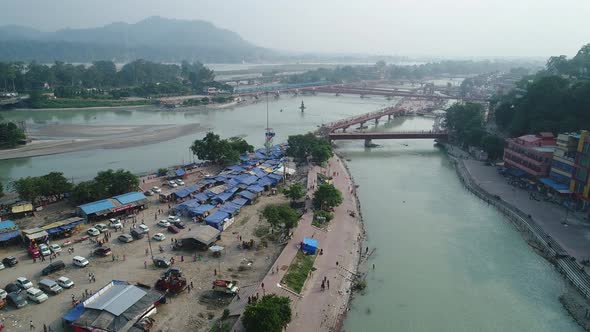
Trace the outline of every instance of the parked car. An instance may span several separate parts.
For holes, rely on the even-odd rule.
[[[86,267],[89,263],[89,261],[85,258],[81,256],[75,256],[73,259],[73,264],[79,267]]]
[[[0,289],[0,300],[5,300],[7,296],[8,293],[3,289]]]
[[[149,227],[144,224],[139,224],[137,228],[142,232],[145,233],[149,232]]]
[[[100,231],[98,229],[94,228],[90,228],[87,230],[87,234],[91,236],[96,236],[100,235]]]
[[[123,227],[121,222],[120,220],[115,218],[111,218],[109,221],[109,226],[112,228],[117,229],[121,229]]]
[[[131,235],[127,234],[122,234],[118,236],[119,241],[120,241],[124,243],[128,243],[133,241],[133,237]]]
[[[1,261],[0,264],[0,270],[6,269],[5,268],[5,267],[3,263]]]
[[[144,237],[144,233],[139,231],[136,229],[132,229],[130,233],[134,239],[139,240],[137,239],[142,239]]]
[[[99,223],[95,225],[94,224],[94,228],[98,230],[98,231],[102,233],[103,232],[109,228],[106,225]]]
[[[169,259],[162,257],[155,257],[153,260],[154,265],[157,267],[166,267],[164,268],[170,267],[171,263]]]
[[[39,283],[39,289],[48,294],[51,294],[56,295],[64,290],[61,286],[60,286],[54,281],[50,279],[42,279]]]
[[[9,257],[5,257],[2,261],[3,264],[8,267],[12,267],[16,265],[18,262],[17,258],[13,256],[7,256]]]
[[[176,179],[175,182],[179,185],[181,186],[186,184],[185,183],[184,181],[180,179]]]
[[[24,277],[18,277],[15,284],[22,289],[26,290],[27,289],[33,287],[33,285],[31,281]]]
[[[167,220],[161,220],[156,224],[161,227],[166,227],[170,226],[170,222]]]
[[[178,186],[178,184],[174,181],[168,181],[168,185],[173,188],[179,187]]]
[[[47,275],[56,271],[57,271],[61,270],[65,268],[65,264],[62,260],[58,260],[51,263],[46,267],[42,270],[42,275],[46,276]]]
[[[153,239],[157,241],[162,241],[166,239],[164,238],[166,238],[164,234],[160,233],[157,233],[153,235]]]
[[[15,292],[12,292],[7,295],[8,304],[9,303],[12,305],[17,308],[21,308],[27,305],[28,303],[24,297],[19,293]]]
[[[61,277],[60,277],[56,280],[57,284],[63,288],[69,289],[75,285],[73,281],[68,278],[68,277],[63,276]]]
[[[173,225],[171,225],[167,227],[168,231],[174,234],[176,234],[180,232],[180,229]]]
[[[62,249],[58,244],[50,244],[49,247],[52,252],[58,254],[56,253],[60,253],[62,250]]]
[[[51,255],[51,251],[47,245],[45,244],[40,244],[38,247],[38,249],[42,256],[47,256]]]
[[[180,221],[176,221],[172,223],[175,224],[173,225],[180,229],[184,229],[186,226],[184,222]]]
[[[94,255],[102,257],[105,257],[112,254],[112,252],[110,248],[106,247],[101,247],[99,248],[98,248],[94,251]]]
[[[49,298],[48,297],[44,292],[37,288],[32,287],[28,289],[27,288],[26,295],[27,293],[27,298],[32,301],[37,303],[41,303],[47,300]]]
[[[169,268],[162,274],[166,277],[172,276],[176,277],[180,277],[182,276],[182,272],[181,268],[177,267],[171,267]]]
[[[178,216],[173,215],[169,215],[167,220],[170,222],[173,222],[180,221],[180,217]]]
[[[155,193],[161,193],[162,189],[157,186],[154,186],[151,190]]]
[[[151,190],[148,190],[144,192],[144,195],[147,196],[151,196],[155,193]]]
[[[4,288],[7,293],[17,292],[17,293],[21,291],[21,288],[15,284],[14,283],[10,283],[6,285],[5,288]]]

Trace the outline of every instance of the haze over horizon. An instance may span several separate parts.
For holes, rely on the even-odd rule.
[[[134,23],[150,16],[159,16],[176,19],[209,21],[219,27],[235,31],[246,40],[260,46],[272,49],[296,52],[339,53],[448,57],[545,57],[564,54],[572,57],[582,45],[590,42],[590,36],[585,32],[590,31],[590,1],[568,0],[557,1],[543,0],[497,0],[493,2],[480,0],[425,0],[418,2],[410,0],[370,0],[346,3],[334,0],[289,2],[266,0],[242,1],[238,0],[214,1],[173,0],[165,2],[151,0],[103,1],[93,6],[86,1],[72,0],[60,0],[59,7],[53,2],[37,0],[4,0],[0,14],[0,24],[28,26],[45,31],[51,31],[67,28],[86,28],[102,26],[114,22]]]

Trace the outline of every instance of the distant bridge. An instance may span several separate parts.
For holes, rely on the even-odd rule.
[[[438,100],[453,100],[458,99],[466,101],[485,101],[484,99],[468,98],[438,94],[423,94],[407,91],[401,91],[392,89],[376,88],[368,88],[348,86],[341,86],[334,85],[330,86],[324,86],[303,88],[299,90],[304,90],[322,93],[347,94],[368,95],[372,95],[390,97],[406,97],[415,99]]]
[[[351,132],[331,133],[327,135],[330,140],[365,140],[365,145],[370,145],[372,139],[437,139],[444,140],[448,139],[448,133],[445,131],[403,131],[399,132]]]

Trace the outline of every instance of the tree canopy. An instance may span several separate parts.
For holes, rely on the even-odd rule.
[[[233,137],[229,139],[221,139],[219,135],[209,132],[202,140],[195,140],[193,144],[190,148],[193,153],[201,160],[208,160],[220,164],[227,164],[239,161],[240,154],[254,151],[254,147],[246,142],[244,139],[237,137]]]
[[[283,296],[279,296],[275,294],[264,295],[260,300],[246,306],[242,319],[243,324],[247,332],[256,332],[260,331],[271,332],[281,332],[291,320],[292,313],[290,305],[291,301],[289,297]]]
[[[35,203],[39,198],[44,197],[58,196],[70,192],[72,185],[61,172],[52,172],[42,176],[20,178],[12,183],[13,190],[18,194],[21,199]]]
[[[0,181],[0,198],[4,196],[4,188],[2,183]]]
[[[319,185],[313,196],[313,206],[317,209],[328,210],[341,204],[343,200],[342,193],[336,187],[331,184],[325,183]]]
[[[81,204],[106,198],[134,191],[136,191],[139,185],[139,178],[130,172],[122,169],[116,170],[109,169],[109,170],[99,172],[93,180],[81,182],[76,185],[72,191],[72,198],[77,204]]]
[[[294,157],[296,159],[302,161],[310,157],[317,163],[323,163],[333,156],[332,148],[329,141],[322,138],[317,137],[312,133],[308,133],[304,135],[293,135],[288,137],[288,148],[286,152],[288,156]]]
[[[26,136],[23,130],[18,127],[15,123],[11,122],[2,122],[2,119],[0,117],[0,149],[14,148],[19,145],[24,143],[26,139]]]
[[[305,195],[305,190],[304,186],[300,183],[296,182],[287,188],[282,192],[292,201],[296,201],[304,197]]]
[[[276,204],[274,205],[269,205],[264,208],[262,215],[269,223],[274,228],[284,225],[285,228],[290,229],[295,227],[300,217],[294,209],[287,204]]]

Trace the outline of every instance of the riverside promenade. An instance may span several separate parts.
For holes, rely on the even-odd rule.
[[[360,241],[362,241],[362,227],[357,206],[357,199],[354,193],[354,184],[342,162],[338,157],[334,156],[325,168],[315,166],[311,168],[308,174],[308,196],[313,197],[312,185],[317,187],[317,173],[321,172],[327,175],[337,174],[334,178],[334,184],[343,194],[343,203],[335,209],[334,218],[326,230],[321,230],[311,225],[313,214],[308,205],[308,213],[304,214],[293,234],[293,238],[289,241],[271,269],[260,284],[251,294],[257,293],[261,296],[272,293],[290,297],[292,301],[292,320],[286,331],[334,331],[338,330],[346,312],[351,289],[352,275],[356,270],[360,252]],[[323,255],[318,255],[314,263],[315,270],[308,278],[300,294],[296,294],[284,288],[280,284],[298,250],[297,247],[304,237],[313,237],[319,241],[319,247],[323,249]],[[325,276],[330,282],[330,288],[322,292],[321,283]],[[233,329],[240,331],[244,330],[240,320]],[[354,211],[357,217],[351,217],[347,211]],[[247,295],[241,294],[241,302],[246,301]]]
[[[479,161],[473,160],[463,160],[465,167],[475,182],[483,189],[493,195],[498,195],[501,199],[522,211],[526,214],[531,215],[532,219],[554,240],[560,244],[565,250],[579,262],[584,259],[590,258],[590,221],[585,220],[578,214],[567,213],[564,207],[559,205],[541,200],[540,201],[534,200],[529,197],[530,192],[510,185],[506,179],[497,172],[495,167],[488,166]],[[584,267],[586,271],[589,271],[588,267]]]

